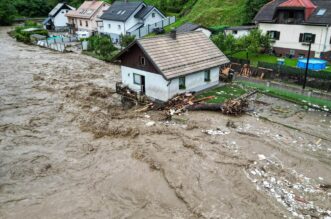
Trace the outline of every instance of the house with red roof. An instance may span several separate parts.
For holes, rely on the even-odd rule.
[[[254,19],[254,21],[263,32],[269,34],[272,40],[273,51],[277,56],[298,57],[307,57],[308,53],[308,46],[310,41],[312,44],[312,57],[325,59],[331,61],[331,0],[273,0],[263,6]]]

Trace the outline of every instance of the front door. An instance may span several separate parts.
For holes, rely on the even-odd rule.
[[[144,95],[146,91],[145,84],[145,76],[141,76],[141,91]]]

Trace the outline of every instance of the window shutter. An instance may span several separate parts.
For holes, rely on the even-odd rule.
[[[303,37],[304,39],[304,34],[302,33],[300,33],[299,42],[303,42],[304,41]]]
[[[312,42],[310,43],[315,43],[315,41],[316,35],[314,34],[312,34]]]

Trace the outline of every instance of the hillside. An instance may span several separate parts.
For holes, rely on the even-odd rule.
[[[247,11],[254,10],[250,5],[253,2],[257,2],[261,5],[265,3],[268,0],[257,0],[253,1],[241,0],[187,0],[171,1],[163,0],[165,1],[155,0],[145,0],[146,3],[154,5],[164,11],[170,15],[175,14],[179,18],[177,24],[179,24],[188,21],[197,23],[201,24],[205,26],[226,25],[240,25],[247,22],[252,18],[247,18]],[[179,4],[175,5],[177,1]],[[170,5],[170,7],[166,7]]]

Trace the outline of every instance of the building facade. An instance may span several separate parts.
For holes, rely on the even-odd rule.
[[[44,28],[48,30],[52,30],[57,31],[67,30],[67,26],[68,20],[66,16],[67,13],[72,10],[75,10],[75,8],[74,8],[69,5],[65,3],[60,3],[56,5],[49,14],[49,15],[43,22]]]
[[[100,34],[109,35],[115,43],[119,42],[121,34],[122,35],[130,34],[140,28],[146,26],[162,21],[165,17],[158,9],[152,6],[147,5],[143,2],[125,2],[116,1],[112,5],[100,18],[98,26],[99,26],[98,30]]]
[[[78,31],[81,32],[88,32],[90,36],[98,31],[97,19],[111,6],[107,3],[102,1],[90,0],[92,1],[86,1],[76,10],[71,11],[68,13],[66,15],[68,19],[68,24],[67,24],[70,28],[71,32],[74,33]]]
[[[309,43],[311,43],[312,57],[325,59],[331,62],[331,1],[317,0],[275,0],[265,5],[256,16],[254,20],[262,31],[271,37],[272,41],[273,52],[279,56],[296,57],[307,57]]]

